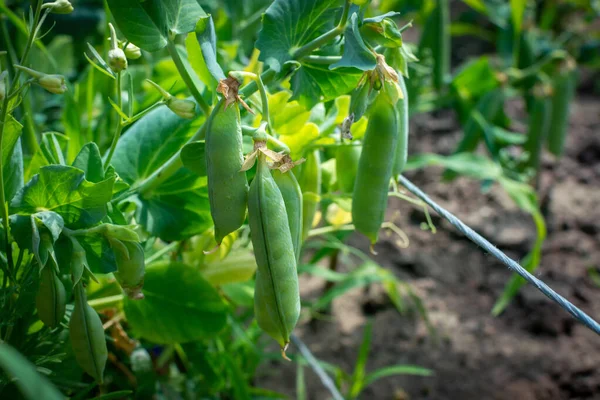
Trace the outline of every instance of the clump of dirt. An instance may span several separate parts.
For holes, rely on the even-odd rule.
[[[511,276],[507,268],[455,231],[448,223],[433,215],[438,232],[434,234],[419,228],[424,219],[423,211],[397,199],[392,199],[389,215],[410,237],[410,247],[399,249],[392,238],[383,238],[377,246],[378,254],[374,259],[402,280],[411,284],[426,306],[435,334],[430,334],[425,323],[414,312],[400,315],[379,286],[354,290],[332,302],[331,319],[303,321],[296,331],[318,358],[352,371],[367,319],[373,320],[373,340],[368,365],[369,370],[396,364],[413,364],[432,369],[436,374],[431,377],[397,376],[382,379],[364,391],[361,399],[522,399],[527,400],[600,399],[600,338],[530,286],[524,287],[500,317],[494,317],[489,313]],[[536,275],[595,318],[600,318],[600,289],[590,278],[589,269],[600,266],[600,143],[594,133],[600,129],[600,99],[579,97],[573,107],[565,157],[559,161],[544,157],[540,193],[548,228],[541,265]],[[518,209],[498,185],[483,194],[479,182],[463,178],[444,184],[439,167],[412,172],[406,176],[432,197],[516,260],[522,259],[532,245],[535,229],[530,217]],[[440,113],[434,118],[430,115],[418,116],[411,121],[411,153],[429,152],[448,153],[462,135],[450,113]],[[295,367],[275,365],[263,365],[259,372],[258,385],[295,396]],[[316,297],[325,285],[320,279],[301,277],[302,298]],[[308,371],[308,399],[331,398],[313,373]],[[348,243],[367,252],[367,239],[353,234]]]

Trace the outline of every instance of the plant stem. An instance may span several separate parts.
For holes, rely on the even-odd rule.
[[[99,310],[115,307],[122,303],[124,296],[121,294],[115,295],[97,299],[88,300],[88,304],[93,308],[98,311]]]
[[[292,59],[298,60],[304,57],[309,55],[315,50],[321,47],[328,42],[343,32],[345,28],[347,22],[350,5],[350,0],[345,0],[344,6],[341,18],[337,26],[329,31],[316,38],[298,49],[292,54]]]
[[[309,55],[303,58],[303,60],[314,64],[323,64],[327,65],[335,63],[341,60],[342,56],[327,56],[313,55]]]
[[[187,87],[190,92],[198,104],[204,114],[207,115],[211,112],[211,109],[202,96],[192,79],[184,65],[182,60],[173,41],[169,40],[167,44],[167,48],[171,57],[172,58],[179,73]]]
[[[9,238],[10,236],[8,213],[8,207],[5,196],[4,177],[4,173],[3,168],[4,160],[0,159],[0,203],[2,222],[5,235],[4,239],[7,256],[8,269],[9,273],[9,279],[13,280],[12,274],[14,269],[14,265],[12,255],[12,249]],[[2,109],[0,115],[0,155],[2,155],[4,130],[6,124],[8,113],[8,106],[9,96],[5,96],[2,106]],[[9,78],[5,77],[5,83],[7,87],[8,79]]]
[[[124,125],[121,116],[117,113],[118,122],[108,155],[107,156],[104,165],[105,173],[108,169],[113,156]],[[117,93],[117,104],[121,109],[122,103],[121,80],[122,72],[118,72],[116,81]]]

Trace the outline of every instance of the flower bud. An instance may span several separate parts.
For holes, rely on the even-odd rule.
[[[113,72],[118,73],[122,71],[127,68],[127,59],[122,49],[116,48],[117,49],[112,49],[108,51],[108,62],[109,66]]]
[[[48,3],[46,3],[42,5],[42,9],[45,9],[50,8],[52,13],[59,14],[67,14],[71,13],[74,9],[71,3],[67,0],[56,0],[56,1]]]
[[[129,43],[125,46],[124,51],[124,53],[127,58],[133,60],[139,59],[142,56],[141,51],[139,47],[131,43]]]
[[[50,92],[56,94],[63,94],[67,89],[64,76],[60,75],[50,75],[46,74],[39,78],[37,83],[45,89]]]
[[[174,97],[170,97],[166,103],[169,109],[179,116],[183,118],[189,119],[193,119],[195,116],[196,103],[191,100],[181,99]]]
[[[118,73],[122,71],[127,68],[127,59],[123,50],[118,47],[118,43],[116,35],[116,31],[111,23],[109,23],[109,27],[111,35],[111,48],[108,52],[108,62],[109,66],[113,72]]]

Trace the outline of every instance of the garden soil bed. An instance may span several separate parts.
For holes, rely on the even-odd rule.
[[[375,260],[402,280],[412,285],[424,302],[435,333],[431,333],[415,311],[400,315],[378,285],[351,291],[334,301],[330,317],[317,319],[304,318],[295,331],[318,358],[352,371],[367,320],[373,320],[373,338],[367,369],[372,370],[393,364],[412,364],[432,369],[436,374],[431,377],[398,376],[382,379],[361,393],[361,399],[520,399],[525,400],[600,399],[600,337],[572,319],[570,315],[530,286],[524,287],[501,316],[495,318],[489,313],[511,275],[507,268],[455,231],[447,222],[432,214],[438,233],[420,230],[424,218],[422,211],[399,199],[392,199],[388,214],[410,237],[410,247],[403,249],[396,246],[394,238],[383,237],[377,245]],[[587,271],[600,265],[600,100],[582,95],[573,107],[565,157],[556,163],[550,156],[544,159],[540,190],[543,210],[548,226],[548,237],[544,245],[542,262],[535,274],[596,319],[600,319],[600,290]],[[498,185],[484,193],[479,182],[462,177],[449,184],[441,181],[441,168],[429,168],[406,175],[433,198],[515,259],[522,259],[533,242],[534,228],[531,218],[517,209]],[[461,134],[451,112],[433,115],[419,115],[411,120],[411,153],[432,152],[445,154],[454,148]],[[276,361],[259,367],[257,385],[295,397],[295,365]],[[303,299],[317,298],[325,284],[321,279],[302,277],[301,284]],[[326,399],[330,397],[316,376],[307,371],[308,399]],[[367,240],[356,233],[349,240],[350,244],[368,253]],[[519,115],[518,104],[508,114]]]

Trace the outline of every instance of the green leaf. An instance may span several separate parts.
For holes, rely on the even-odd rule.
[[[321,65],[304,63],[292,78],[292,89],[294,94],[291,100],[297,100],[303,106],[308,109],[320,102],[326,102],[332,100],[341,95],[348,93],[356,87],[362,75],[355,68],[340,68],[333,70],[329,70],[328,67]]]
[[[194,123],[187,119],[180,118],[165,106],[161,106],[147,114],[128,129],[119,141],[113,158],[112,163],[120,177],[126,182],[131,185],[138,183],[148,177],[174,155],[188,140],[193,134],[196,126],[203,122],[202,119]]]
[[[202,274],[211,285],[218,286],[231,283],[249,281],[253,276],[257,268],[256,261],[253,254],[249,250],[243,249],[236,249],[227,255],[225,259],[215,261],[207,264],[202,270]]]
[[[260,51],[259,60],[265,62],[265,64],[277,70],[287,61],[291,60],[293,52],[326,31],[333,28],[336,11],[333,7],[340,4],[340,0],[275,0],[266,11],[263,17],[263,23],[256,46]]]
[[[160,185],[150,193],[128,199],[137,205],[136,216],[137,220],[151,234],[167,241],[183,239],[206,230],[213,224],[209,211],[206,177],[201,177],[182,167],[167,181]],[[187,142],[202,119],[198,119],[194,122],[180,118],[165,107],[160,107],[145,116],[132,126],[118,143],[113,160],[113,164],[120,177],[126,182],[133,185],[148,177],[174,155]]]
[[[63,218],[59,214],[49,211],[44,211],[30,215],[11,215],[10,218],[12,233],[20,249],[26,249],[34,254],[38,263],[41,268],[45,266],[49,256],[54,256],[54,251],[53,246],[62,231],[64,224]]]
[[[462,100],[467,101],[472,101],[495,89],[499,84],[496,77],[496,73],[490,62],[489,58],[484,56],[467,63],[456,75],[453,79],[452,84],[452,88],[456,90]]]
[[[249,282],[239,282],[235,283],[225,284],[220,287],[226,297],[236,305],[245,307],[252,308],[254,303],[254,282],[247,281]]]
[[[182,162],[185,167],[199,176],[206,176],[207,170],[205,155],[205,141],[197,141],[190,143],[186,144],[182,149],[180,155]]]
[[[102,159],[99,149],[96,143],[91,142],[83,146],[73,162],[72,166],[83,171],[85,175],[85,179],[91,182],[96,183],[101,182],[104,178],[104,171]]]
[[[365,372],[372,338],[372,321],[369,321],[365,326],[363,334],[363,338],[351,380],[352,384],[349,397],[352,398],[357,398],[364,387]]]
[[[470,153],[458,153],[447,157],[435,154],[424,153],[409,158],[405,170],[410,170],[419,169],[428,166],[442,166],[469,177],[481,180],[489,179],[494,180],[498,180],[502,175],[502,170],[500,166],[488,158],[481,155]]]
[[[145,298],[141,300],[133,300],[125,299],[124,310],[128,321],[134,333],[157,344],[168,344],[188,342],[212,337],[219,333],[226,323],[227,319],[227,307],[217,292],[198,272],[196,268],[180,263],[162,262],[147,266],[143,291]]]
[[[519,36],[522,29],[523,19],[525,11],[527,4],[527,0],[510,0],[510,5],[511,15],[515,36]]]
[[[363,71],[366,71],[374,69],[376,65],[376,58],[372,51],[369,50],[362,39],[358,24],[358,14],[354,12],[350,18],[350,22],[347,26],[344,33],[344,49],[342,57],[339,61],[329,66],[329,69],[335,69],[341,67],[353,67]]]
[[[36,367],[32,364],[22,355],[16,350],[7,344],[0,342],[0,367],[15,384],[18,387],[25,399],[32,400],[46,399],[51,400],[63,400],[64,396],[43,376],[37,372]]]
[[[114,18],[120,30],[128,40],[142,49],[153,52],[164,48],[172,36],[193,31],[199,18],[206,15],[196,0],[107,0],[108,4]]]
[[[40,169],[39,174],[35,175],[15,196],[10,205],[11,213],[34,214],[40,211],[54,211],[62,216],[66,226],[72,229],[87,227],[99,222],[106,214],[106,203],[111,200],[114,181],[114,177],[105,180],[98,183],[93,183],[85,180],[83,171],[70,166],[50,165]]]
[[[431,370],[426,368],[410,365],[393,365],[395,366],[390,366],[379,369],[372,373],[367,374],[365,378],[363,388],[365,388],[373,383],[378,380],[387,377],[397,375],[406,375],[427,376],[431,376],[435,373]]]
[[[210,91],[214,92],[217,86],[219,80],[224,79],[226,76],[217,61],[216,35],[213,20],[211,16],[201,17],[196,26],[195,32],[188,34],[185,42],[188,55],[189,61],[193,69]]]
[[[20,136],[23,126],[9,115],[5,124],[3,136],[2,160],[5,195],[6,199],[10,200],[23,185],[24,176],[23,165],[23,157]]]

